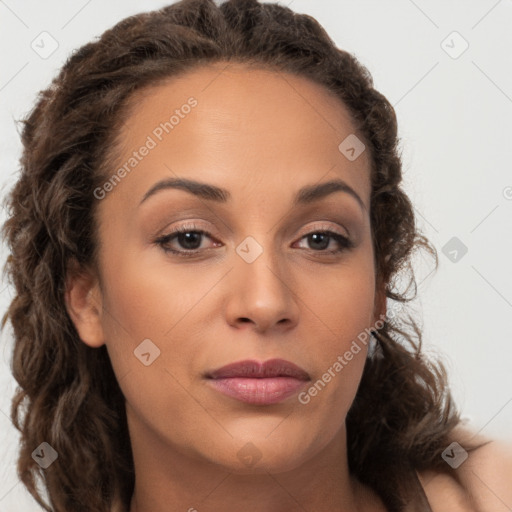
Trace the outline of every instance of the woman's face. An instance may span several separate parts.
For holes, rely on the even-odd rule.
[[[232,471],[244,471],[256,462],[272,472],[292,469],[331,446],[343,435],[345,417],[355,396],[367,355],[366,334],[383,312],[384,304],[376,293],[370,218],[370,161],[368,152],[359,146],[346,108],[321,86],[289,74],[216,63],[139,93],[121,134],[122,156],[101,189],[96,189],[101,283],[90,295],[98,307],[97,324],[85,326],[73,316],[83,342],[95,347],[105,343],[125,399],[131,438],[168,455],[175,453],[223,465]],[[205,376],[226,365],[243,360],[262,362],[275,358],[287,360],[302,368],[308,374],[308,381],[276,376],[272,379],[212,379]],[[189,190],[169,186],[177,178],[200,183]],[[320,187],[335,179],[348,187]],[[169,238],[175,229],[189,233]],[[224,189],[222,193],[210,191],[209,187]]]

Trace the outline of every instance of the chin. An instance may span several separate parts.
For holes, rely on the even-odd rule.
[[[226,447],[221,453],[209,453],[208,458],[213,462],[221,466],[227,471],[238,474],[252,474],[252,475],[273,473],[272,474],[283,473],[294,470],[303,464],[307,459],[304,446],[299,442],[296,444],[292,443],[272,442],[264,438],[257,440],[254,437],[253,440],[234,440],[230,447]]]

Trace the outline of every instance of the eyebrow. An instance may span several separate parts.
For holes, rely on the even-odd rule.
[[[230,200],[231,196],[229,191],[220,187],[205,183],[183,178],[169,178],[156,183],[146,192],[139,205],[158,192],[167,189],[181,189],[203,199],[220,203],[225,203]],[[293,202],[293,206],[297,206],[306,205],[339,191],[344,192],[355,198],[362,210],[366,210],[366,206],[356,191],[343,180],[338,179],[319,184],[306,186],[300,189],[295,196]]]

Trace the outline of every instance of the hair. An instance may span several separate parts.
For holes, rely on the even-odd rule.
[[[127,17],[93,41],[74,51],[47,89],[40,92],[33,109],[22,121],[22,152],[19,178],[7,198],[8,216],[2,231],[10,250],[4,269],[16,292],[1,323],[12,322],[14,341],[12,372],[19,386],[12,401],[11,420],[22,435],[17,468],[19,477],[37,502],[47,511],[65,512],[128,510],[135,477],[123,395],[111,366],[106,347],[91,348],[82,342],[67,312],[64,298],[66,278],[74,261],[97,269],[98,246],[93,189],[104,183],[116,155],[117,140],[134,92],[214,62],[241,63],[308,78],[334,94],[347,108],[371,158],[371,195],[370,212],[377,286],[384,288],[386,297],[401,304],[400,314],[373,331],[377,346],[367,357],[360,385],[346,419],[349,471],[377,492],[389,510],[400,511],[418,495],[411,482],[411,470],[433,469],[451,471],[440,455],[452,440],[451,433],[461,420],[449,390],[444,363],[424,356],[421,330],[403,305],[418,293],[411,260],[415,250],[425,250],[438,263],[436,248],[416,228],[413,206],[401,187],[402,168],[395,110],[385,97],[374,88],[370,72],[352,55],[338,48],[314,18],[271,3],[260,4],[257,0],[230,0],[218,5],[212,0],[183,0],[159,10]],[[59,458],[43,472],[30,455],[45,440],[58,452]],[[41,478],[50,501],[47,505],[36,485]],[[405,276],[410,282],[402,293],[395,286]]]

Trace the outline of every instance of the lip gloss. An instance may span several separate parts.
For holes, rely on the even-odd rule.
[[[225,395],[246,403],[257,405],[268,405],[278,403],[293,395],[302,387],[306,384],[306,381],[291,377],[283,376],[278,377],[258,378],[235,377],[212,379],[207,380],[216,390]]]

